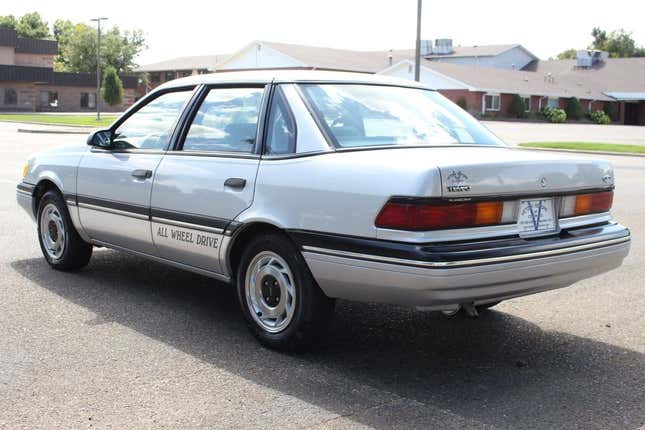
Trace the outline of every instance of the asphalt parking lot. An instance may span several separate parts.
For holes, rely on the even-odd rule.
[[[294,357],[262,349],[245,329],[233,290],[209,279],[109,250],[97,250],[88,268],[75,274],[51,271],[40,255],[34,225],[15,203],[15,186],[28,153],[84,139],[77,135],[17,134],[15,125],[0,123],[0,419],[0,428],[364,428],[395,428],[636,429],[645,425],[645,158],[609,157],[616,167],[615,217],[633,230],[632,252],[620,269],[561,290],[509,301],[475,319],[445,317],[392,306],[339,302],[328,338],[321,340],[318,350]]]

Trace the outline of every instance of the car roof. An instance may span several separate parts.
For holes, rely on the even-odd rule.
[[[194,75],[170,81],[162,85],[157,89],[166,89],[191,85],[210,84],[236,84],[253,83],[257,84],[278,83],[318,82],[325,83],[359,83],[377,85],[388,85],[427,89],[432,89],[421,83],[405,79],[394,78],[387,76],[362,73],[327,71],[301,70],[275,70],[237,71],[224,71],[208,74]]]

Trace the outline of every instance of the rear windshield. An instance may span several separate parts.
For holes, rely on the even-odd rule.
[[[429,90],[401,87],[359,84],[301,84],[300,88],[322,126],[337,146],[345,148],[386,145],[446,145],[457,144],[504,145],[501,141],[464,110],[437,92]]]

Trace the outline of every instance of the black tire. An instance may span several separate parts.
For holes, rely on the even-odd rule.
[[[290,352],[302,351],[314,345],[324,333],[333,311],[335,301],[327,297],[316,283],[299,251],[291,241],[283,235],[278,233],[271,233],[254,238],[248,245],[242,254],[237,273],[237,283],[238,297],[245,320],[250,330],[263,346],[273,349]],[[247,276],[253,276],[249,273],[251,262],[257,267],[254,261],[268,253],[273,253],[280,257],[287,264],[295,285],[295,304],[291,319],[285,327],[277,332],[271,332],[266,329],[253,316],[246,289]],[[264,278],[256,276],[264,286]],[[261,311],[256,314],[261,315]]]
[[[60,193],[53,191],[48,191],[43,195],[38,203],[37,221],[38,231],[38,238],[42,253],[49,265],[56,270],[67,271],[77,270],[87,265],[92,255],[92,245],[84,241],[80,236],[74,226],[70,217],[67,207]],[[44,215],[44,210],[52,204],[58,212],[60,221],[64,227],[62,237],[62,252],[60,256],[54,256],[47,251],[42,232],[42,224],[41,220]],[[54,231],[51,235],[56,233],[55,227],[53,227]]]

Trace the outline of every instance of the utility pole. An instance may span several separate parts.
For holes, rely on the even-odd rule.
[[[421,49],[421,20],[422,4],[422,0],[417,0],[417,29],[416,38],[415,61],[415,81],[420,81],[420,61],[421,57],[420,53]]]
[[[97,90],[95,100],[97,117],[96,118],[98,122],[100,119],[100,100],[101,80],[100,76],[101,56],[100,52],[101,46],[101,20],[106,20],[109,18],[103,17],[95,18],[90,21],[97,21],[97,63],[96,80],[96,84]]]

